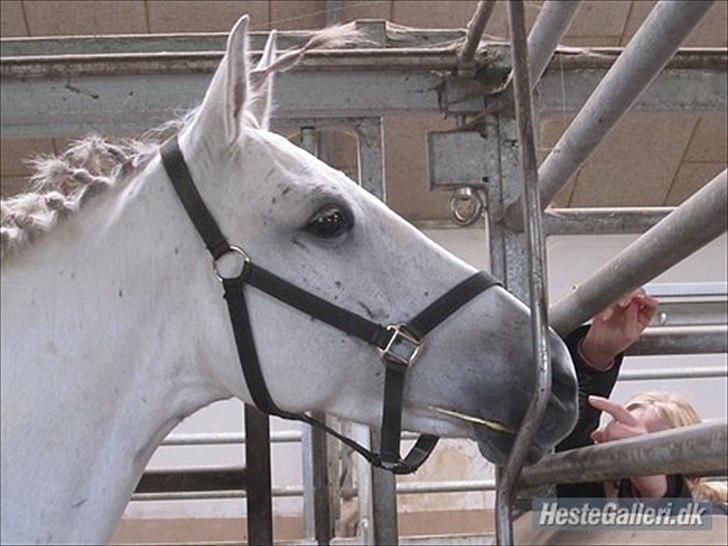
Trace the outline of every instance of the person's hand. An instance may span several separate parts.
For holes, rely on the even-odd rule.
[[[592,439],[596,444],[648,434],[649,430],[648,416],[644,413],[635,415],[619,404],[605,398],[597,396],[589,396],[588,401],[591,406],[611,415],[613,419],[606,427],[595,430],[591,434]],[[630,477],[630,481],[641,497],[663,497],[667,492],[667,479],[665,475]]]
[[[658,301],[647,295],[641,287],[608,307],[594,318],[589,330],[579,346],[580,353],[590,365],[598,369],[605,369],[609,367],[616,356],[625,350],[636,341],[647,326],[656,312],[658,305]]]
[[[643,435],[648,433],[647,423],[640,420],[631,413],[625,408],[619,404],[603,397],[592,395],[588,397],[588,401],[591,406],[612,416],[613,420],[605,427],[596,430],[591,433],[591,438],[596,443],[600,443]]]

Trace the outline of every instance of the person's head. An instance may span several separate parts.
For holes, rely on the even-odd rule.
[[[702,421],[696,409],[685,398],[671,393],[659,391],[651,391],[636,394],[625,404],[625,408],[636,418],[644,424],[649,432],[656,432],[664,430],[697,424]],[[694,497],[699,500],[703,499],[722,502],[728,502],[728,489],[725,485],[714,482],[708,482],[696,477],[687,480]]]
[[[625,408],[639,420],[645,424],[649,432],[656,432],[672,428],[676,428],[700,423],[701,419],[697,411],[686,399],[671,393],[660,391],[649,391],[636,394],[625,404]]]

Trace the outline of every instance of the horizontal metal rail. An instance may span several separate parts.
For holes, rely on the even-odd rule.
[[[0,39],[0,51],[3,57],[16,56],[89,55],[129,53],[144,53],[152,51],[185,52],[221,52],[225,50],[229,32],[215,32],[213,33],[175,33],[142,35],[132,34],[126,35],[7,38]],[[414,29],[386,31],[388,26],[385,21],[363,20],[355,23],[369,47],[377,46],[395,48],[399,47],[422,48],[450,45],[462,40],[466,32],[461,29]],[[279,50],[302,47],[312,38],[317,31],[309,30],[278,30],[276,39]],[[250,31],[249,36],[249,44],[252,51],[262,51],[268,39],[269,31]],[[379,39],[373,39],[376,31],[380,33]]]
[[[603,207],[601,208],[549,208],[543,213],[544,229],[547,236],[570,235],[590,235],[643,233],[651,228],[673,211],[675,207],[617,207],[611,208]]]
[[[642,334],[639,340],[627,350],[627,354],[636,356],[682,354],[715,354],[728,352],[728,325],[701,325],[699,326],[664,326],[647,328]]]
[[[243,444],[247,441],[245,435],[241,433],[175,433],[165,438],[161,445],[164,446],[186,446],[209,445],[234,445]],[[301,431],[282,431],[278,432],[271,432],[270,437],[270,443],[287,443],[300,442],[302,437]]]
[[[718,423],[706,423],[673,429],[642,436],[571,450],[547,456],[537,463],[523,469],[520,482],[521,486],[530,487],[559,483],[571,483],[614,480],[630,476],[641,476],[659,474],[684,474],[690,476],[699,476],[708,473],[726,473],[728,464],[728,426],[725,421]]]
[[[625,294],[648,282],[725,232],[728,219],[728,178],[725,170],[615,257],[603,266],[565,298],[550,308],[551,325],[558,332],[564,334],[592,317]]]
[[[165,447],[178,446],[198,446],[221,445],[238,445],[246,443],[246,438],[244,434],[240,433],[224,433],[178,433],[172,434],[164,439],[161,445]],[[302,439],[302,431],[279,431],[270,433],[270,439],[271,443],[299,443]],[[408,432],[402,432],[402,440],[415,440],[420,436],[416,433]]]
[[[0,123],[4,139],[60,135],[67,136],[92,131],[126,134],[140,132],[173,118],[201,101],[212,73],[222,55],[222,50],[213,52],[161,52],[75,56],[38,57],[22,56],[0,58],[1,89],[0,104],[3,114]],[[456,48],[400,48],[347,49],[313,52],[302,67],[279,75],[275,93],[275,118],[379,116],[389,113],[439,113],[443,109],[454,114],[479,114],[483,109],[483,96],[495,90],[494,84],[467,77],[444,78],[437,71],[451,72],[457,68]],[[728,86],[725,76],[726,49],[679,51],[654,84],[641,95],[632,110],[706,112],[725,111]],[[583,53],[557,52],[539,86],[541,117],[579,111],[620,51],[609,48],[589,50]],[[501,45],[488,45],[488,73],[506,77],[510,70],[509,47]]]
[[[247,498],[247,492],[242,489],[235,489],[233,490],[197,491],[182,491],[133,493],[131,499],[133,501],[168,501],[191,500],[209,500],[228,499]],[[271,497],[303,497],[303,486],[279,486],[271,488]]]
[[[571,483],[617,479],[627,476],[658,474],[714,475],[725,476],[728,472],[728,429],[725,421],[700,424],[563,452],[547,456],[539,462],[524,469],[519,484],[526,487],[557,483]],[[131,500],[196,500],[244,497],[244,469],[240,467],[217,467],[215,468],[161,470],[147,471]],[[495,480],[473,480],[467,481],[404,482],[397,484],[397,494],[472,492],[495,490]],[[272,495],[278,497],[299,497],[303,495],[303,487],[298,485],[273,487]],[[356,489],[343,492],[345,497],[356,496]]]
[[[619,381],[629,381],[648,380],[652,381],[659,380],[692,379],[723,378],[728,378],[728,367],[722,366],[704,366],[682,369],[640,369],[642,370],[624,369],[621,370],[618,378]]]
[[[714,282],[698,282],[676,283],[654,283],[650,284],[645,287],[647,293],[653,297],[658,298],[683,298],[728,297],[728,282],[722,281],[716,281]]]
[[[144,473],[136,488],[135,493],[187,492],[204,492],[226,490],[243,489],[247,488],[247,469],[243,467],[232,467],[196,468],[149,470]]]
[[[137,489],[131,500],[199,500],[223,498],[243,498],[247,495],[245,490],[239,488],[221,487],[213,489],[214,485],[198,489],[187,489],[170,481],[170,487],[166,489]],[[412,482],[397,483],[396,494],[407,494],[475,492],[491,491],[495,490],[495,480],[451,480],[449,481]],[[303,486],[297,485],[281,486],[271,488],[273,497],[301,497],[305,494]],[[221,478],[231,482],[238,479],[237,475],[245,470],[241,467],[237,469],[220,470],[210,469],[206,471],[211,474],[216,473]],[[190,469],[175,471],[157,471],[157,473],[171,476],[176,474],[180,476],[195,475],[199,470]],[[349,499],[358,495],[356,488],[342,491],[342,498]]]

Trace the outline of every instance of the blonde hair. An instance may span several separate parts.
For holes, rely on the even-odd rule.
[[[651,415],[659,421],[660,429],[675,428],[697,424],[702,421],[696,409],[685,399],[672,393],[657,391],[651,391],[638,394],[632,397],[625,406],[627,410],[642,408],[651,413]],[[710,500],[724,503],[728,502],[728,488],[725,484],[717,482],[709,482],[704,479],[698,478],[694,481],[686,480],[695,499],[700,500]]]

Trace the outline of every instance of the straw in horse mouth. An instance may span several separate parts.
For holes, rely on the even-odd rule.
[[[440,413],[466,421],[482,425],[491,429],[497,432],[515,434],[515,432],[502,424],[495,421],[488,420],[439,407],[428,405],[428,408]]]

